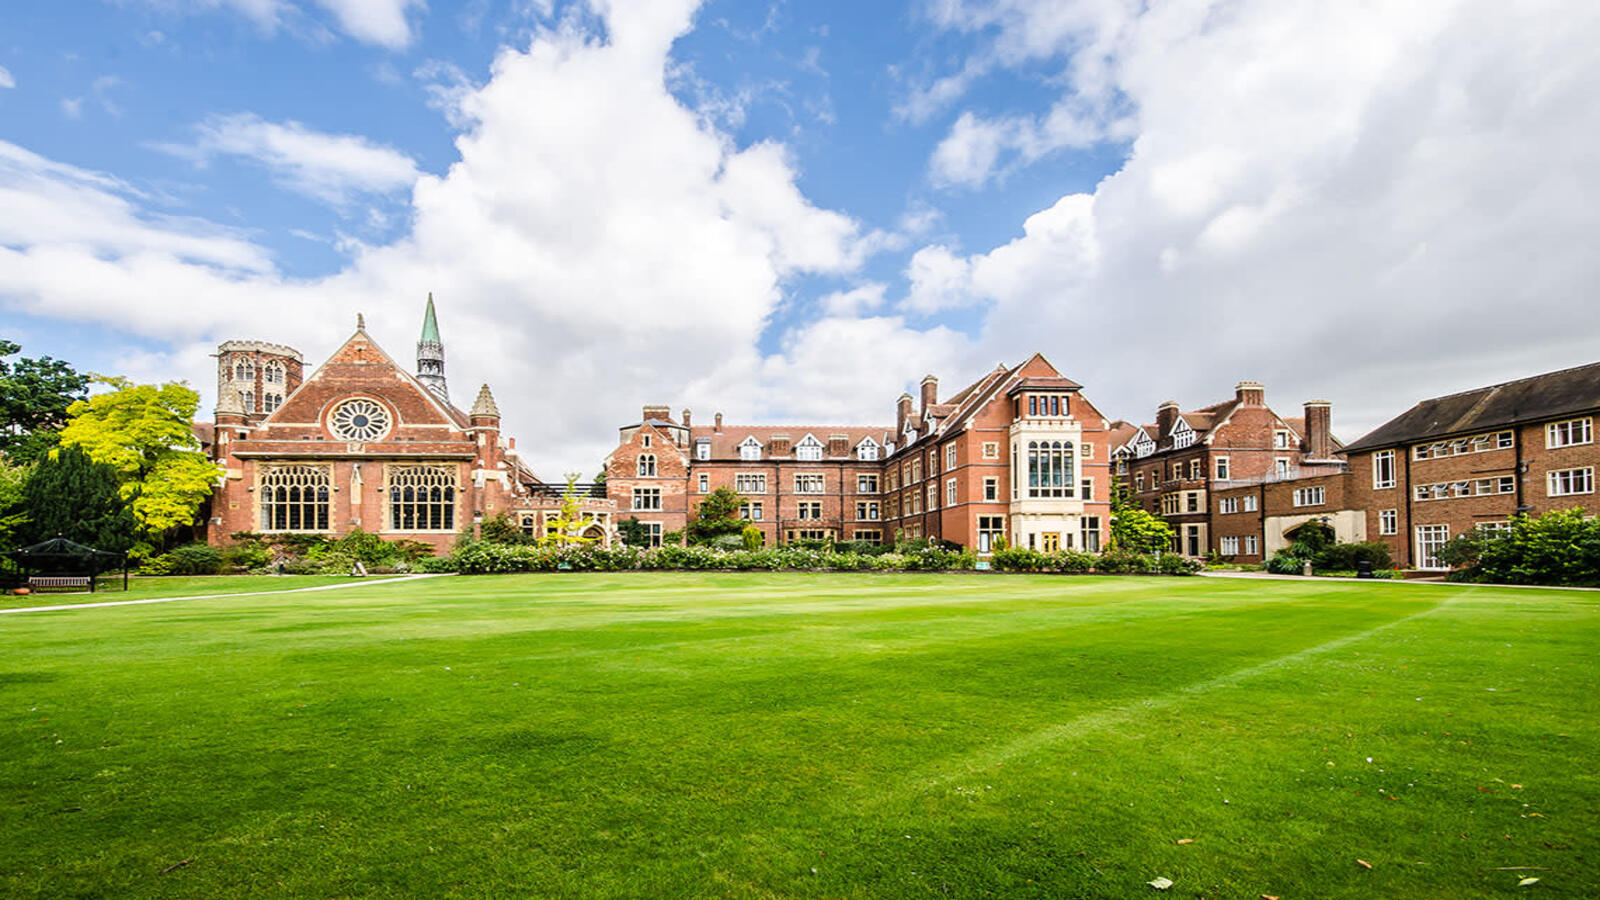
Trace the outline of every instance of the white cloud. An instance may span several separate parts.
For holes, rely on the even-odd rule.
[[[576,23],[540,32],[524,51],[502,50],[482,87],[461,89],[450,100],[466,127],[455,142],[460,159],[443,174],[415,176],[407,237],[385,246],[344,243],[353,260],[335,275],[306,281],[285,277],[257,245],[196,223],[151,218],[112,180],[31,158],[18,172],[0,170],[0,186],[28,199],[54,231],[0,233],[0,302],[34,313],[103,322],[174,345],[170,360],[210,397],[213,374],[197,347],[236,336],[287,342],[318,362],[365,311],[371,332],[401,360],[409,357],[426,291],[438,300],[454,395],[466,403],[480,382],[491,382],[507,422],[546,477],[575,468],[588,474],[609,449],[614,428],[651,400],[726,410],[731,418],[780,417],[812,411],[790,403],[805,392],[784,385],[810,383],[831,339],[906,355],[889,367],[827,366],[830,389],[861,396],[859,413],[878,419],[900,388],[892,372],[924,369],[965,340],[945,330],[915,331],[895,318],[829,317],[781,337],[778,361],[765,360],[758,347],[790,279],[813,274],[849,275],[886,239],[839,212],[818,208],[796,187],[796,171],[781,144],[740,146],[675,99],[664,83],[669,47],[689,26],[695,4],[686,0],[609,0],[601,6],[607,40]],[[192,151],[203,159],[223,152],[265,159],[278,177],[334,197],[348,190],[384,190],[412,177],[411,161],[355,137],[320,135],[246,116],[210,121]],[[848,304],[863,312],[876,304],[860,294]]]
[[[1600,324],[1589,309],[1600,272],[1600,211],[1587,199],[1600,194],[1600,173],[1585,156],[1600,121],[1590,100],[1600,89],[1600,7],[1581,2],[1491,3],[1478,0],[1335,4],[1297,0],[1159,4],[1042,42],[1047,20],[1068,3],[946,3],[950,27],[991,27],[995,55],[1009,59],[1065,58],[1063,103],[1077,103],[1077,93],[1119,98],[1115,120],[1137,130],[1128,160],[1090,195],[1070,195],[1029,219],[1022,236],[991,251],[956,257],[936,243],[914,256],[911,308],[935,308],[951,295],[989,303],[982,344],[985,355],[1017,356],[1053,334],[1081,353],[1057,360],[1112,415],[1145,416],[1169,393],[1192,405],[1222,399],[1240,378],[1260,378],[1286,413],[1306,398],[1324,395],[1335,401],[1336,429],[1348,439],[1425,396],[1593,360]],[[1013,134],[989,165],[976,137],[945,171],[973,184],[1032,152]],[[974,135],[1001,122],[974,116],[965,128]],[[1072,54],[1096,47],[1087,64]]]
[[[880,308],[885,302],[886,285],[879,282],[872,282],[853,288],[828,294],[821,298],[818,304],[826,315],[832,317],[849,317]]]
[[[289,0],[139,0],[145,4],[170,14],[209,12],[217,10],[230,10],[246,18],[265,34],[272,35],[282,28],[306,38],[325,40],[332,36],[315,22],[309,10],[309,2],[313,2],[334,20],[339,30],[356,40],[390,49],[405,49],[415,37],[408,16],[412,11],[426,9],[425,0],[311,0],[298,4]]]
[[[10,71],[4,66],[0,66],[0,89],[11,89],[16,87],[16,82],[14,77]]]
[[[422,0],[315,0],[318,4],[333,15],[344,32],[357,40],[394,49],[402,49],[411,43],[413,36],[407,17],[409,11],[426,7]]]
[[[211,117],[196,127],[200,137],[191,145],[163,145],[159,148],[204,165],[219,154],[249,158],[267,168],[281,186],[336,206],[348,205],[360,194],[384,194],[411,187],[419,174],[414,162],[403,153],[356,135],[334,135],[314,131],[296,122],[272,123],[249,113]]]

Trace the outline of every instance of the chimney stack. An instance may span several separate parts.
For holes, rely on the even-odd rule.
[[[1264,387],[1262,383],[1254,381],[1240,381],[1236,387],[1236,400],[1244,405],[1257,407],[1264,406]]]
[[[1177,402],[1168,400],[1158,407],[1156,420],[1157,430],[1157,443],[1158,449],[1165,446],[1170,446],[1170,433],[1177,420],[1179,413],[1179,406]]]
[[[670,407],[663,405],[647,405],[643,407],[642,418],[642,422],[648,422],[652,420],[671,421],[670,412]]]
[[[921,415],[926,418],[930,407],[937,403],[937,392],[938,380],[933,374],[928,374],[921,381]]]
[[[690,409],[686,408],[682,412],[682,425],[686,428],[690,427],[691,423],[691,413]]]
[[[1304,403],[1306,452],[1307,458],[1315,460],[1329,460],[1334,458],[1331,431],[1331,404],[1324,400],[1312,400]]]
[[[720,411],[714,414],[714,433],[721,433],[723,424],[723,415]]]
[[[912,398],[909,393],[903,392],[897,400],[897,436],[903,434],[911,413],[912,403]]]

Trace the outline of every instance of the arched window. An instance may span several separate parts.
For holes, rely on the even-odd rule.
[[[457,472],[454,466],[426,465],[391,466],[387,470],[389,502],[389,526],[392,531],[450,531],[455,529],[455,507],[457,488]]]
[[[252,361],[241,358],[236,363],[234,371],[235,373],[235,380],[246,381],[254,380],[254,367]]]
[[[1075,470],[1073,445],[1069,442],[1057,441],[1030,441],[1027,446],[1028,496],[1033,498],[1074,497]]]
[[[637,460],[637,475],[643,477],[653,477],[657,475],[657,459],[655,455],[651,454],[641,454]]]
[[[264,368],[264,381],[273,384],[280,384],[284,383],[285,377],[285,371],[282,363],[275,360],[267,363]]]
[[[258,487],[260,498],[260,530],[264,532],[320,532],[328,530],[331,471],[327,466],[286,465],[267,467],[262,473]]]

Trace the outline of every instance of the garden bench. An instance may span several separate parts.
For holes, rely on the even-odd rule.
[[[28,580],[29,587],[36,590],[53,589],[91,589],[91,576],[30,576]]]

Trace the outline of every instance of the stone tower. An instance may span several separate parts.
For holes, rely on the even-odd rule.
[[[218,400],[220,406],[230,391],[236,392],[240,411],[252,422],[270,414],[300,385],[303,375],[303,360],[299,351],[283,345],[251,340],[230,340],[219,345],[216,355],[218,362]]]
[[[433,298],[429,292],[421,335],[417,345],[417,355],[416,372],[418,380],[432,391],[448,402],[448,397],[444,366],[444,352],[436,320]]]

